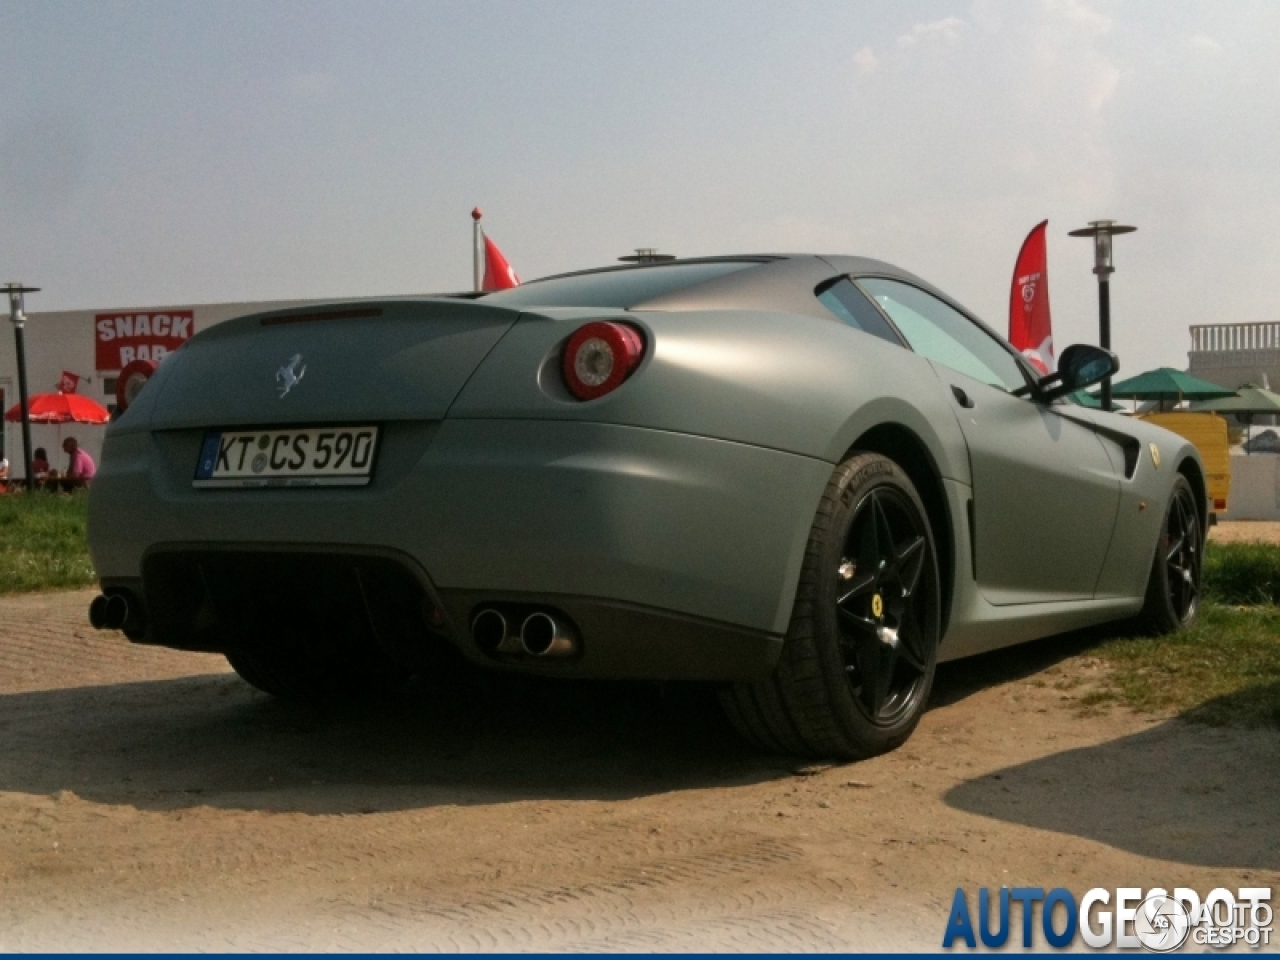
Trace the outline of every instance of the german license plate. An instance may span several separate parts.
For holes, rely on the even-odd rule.
[[[193,485],[198,488],[330,486],[356,486],[370,483],[380,429],[376,426],[343,426],[294,429],[211,431],[204,436]]]

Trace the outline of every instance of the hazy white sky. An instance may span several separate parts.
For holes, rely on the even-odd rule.
[[[1096,294],[1090,245],[1065,233],[1102,216],[1136,224],[1140,232],[1116,241],[1115,342],[1127,374],[1160,364],[1185,366],[1189,323],[1280,320],[1272,281],[1280,253],[1280,3],[1059,0],[932,2],[599,2],[97,3],[0,0],[0,275],[43,287],[29,310],[466,289],[470,285],[470,208],[483,206],[489,231],[525,278],[606,263],[640,245],[685,255],[780,250],[865,254],[893,261],[937,283],[1003,331],[1013,259],[1024,235],[1039,219],[1050,218],[1050,279],[1057,345],[1096,337]]]

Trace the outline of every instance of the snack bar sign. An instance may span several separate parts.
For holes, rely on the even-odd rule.
[[[95,345],[96,369],[100,371],[119,371],[138,359],[158,362],[185,343],[194,332],[193,310],[151,313],[96,314],[95,319]]]

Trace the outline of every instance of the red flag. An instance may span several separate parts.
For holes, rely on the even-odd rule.
[[[62,371],[58,386],[59,391],[66,394],[76,393],[80,376],[66,370]]]
[[[1017,258],[1011,287],[1009,321],[1009,343],[1018,350],[1043,374],[1048,374],[1056,368],[1052,337],[1047,269],[1046,238],[1047,219],[1031,230],[1024,242]]]
[[[486,235],[484,236],[485,264],[484,276],[481,288],[483,292],[489,292],[512,288],[519,285],[521,281],[510,264],[494,242]]]

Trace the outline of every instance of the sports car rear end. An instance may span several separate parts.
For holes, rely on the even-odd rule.
[[[363,644],[411,667],[444,643],[487,665],[578,675],[726,679],[764,676],[773,667],[785,631],[810,522],[831,467],[821,459],[687,428],[627,392],[678,367],[677,355],[653,356],[688,340],[673,317],[593,309],[520,311],[469,300],[368,301],[243,318],[204,331],[164,364],[133,407],[111,427],[90,499],[90,550],[111,610],[99,603],[96,618],[140,642],[232,653],[268,646],[287,634],[294,645]],[[565,344],[585,322],[623,323],[640,338],[642,354],[632,378],[607,397],[582,401],[567,392],[560,368]]]

